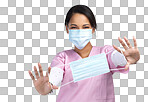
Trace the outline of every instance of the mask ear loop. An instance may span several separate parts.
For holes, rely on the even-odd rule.
[[[74,82],[73,80],[71,81],[66,83],[60,86],[61,87],[62,87],[71,83]]]
[[[96,29],[96,36],[98,39],[98,31]]]
[[[97,29],[95,29],[95,35],[94,33],[96,39],[97,37],[98,39],[98,34]]]

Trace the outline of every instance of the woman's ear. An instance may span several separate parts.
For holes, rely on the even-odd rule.
[[[94,34],[95,30],[95,28],[92,29],[92,34]]]
[[[68,26],[66,24],[66,31],[68,35],[69,33]]]

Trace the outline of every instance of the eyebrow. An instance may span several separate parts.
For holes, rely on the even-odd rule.
[[[88,24],[84,24],[83,26],[90,25]]]
[[[70,26],[75,25],[73,26],[78,26],[75,24],[70,24]],[[83,26],[90,25],[88,24],[84,24]]]
[[[70,26],[75,25],[73,26],[78,26],[75,24],[70,24]]]

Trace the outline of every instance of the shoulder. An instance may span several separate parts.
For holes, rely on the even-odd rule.
[[[100,51],[100,53],[103,52],[107,53],[108,52],[115,49],[114,48],[114,47],[110,45],[105,45],[100,47],[96,46]]]
[[[67,49],[69,50],[64,50],[60,52],[59,52],[55,55],[58,56],[64,57],[69,54],[72,53],[72,49]]]
[[[67,57],[69,52],[71,52],[72,49],[68,50],[64,50],[60,52],[57,52],[55,56],[52,58],[52,62],[55,63],[63,62],[64,63]]]

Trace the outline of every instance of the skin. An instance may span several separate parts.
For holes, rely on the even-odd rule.
[[[126,43],[126,44],[123,41],[119,36],[118,39],[120,43],[123,47],[125,51],[119,49],[117,46],[113,45],[113,46],[115,49],[116,50],[121,53],[122,51],[127,61],[127,63],[125,67],[125,70],[128,70],[130,64],[136,64],[139,59],[140,59],[140,55],[139,50],[137,46],[137,43],[135,37],[133,37],[134,46],[133,48],[129,41],[125,36],[124,39]],[[90,25],[89,21],[85,15],[77,13],[78,14],[74,14],[70,20],[69,24],[68,25],[67,27],[66,25],[66,29],[67,33],[69,33],[68,29],[82,29],[86,29],[86,28],[84,28],[84,24],[86,24],[86,23]],[[92,48],[92,46],[90,42],[84,47],[84,48],[80,50],[81,49],[76,48],[76,45],[74,49],[82,58],[88,57],[89,54]],[[94,33],[95,29],[90,26],[91,27],[87,28],[87,29],[92,29],[92,33]],[[126,45],[127,44],[127,47]]]
[[[77,13],[75,13],[71,18],[67,27],[67,24],[66,27],[67,34],[69,34],[69,30],[67,29],[73,29],[71,30],[78,29],[92,29],[92,35],[95,31],[95,28],[91,27],[91,25],[88,19],[85,15]],[[90,52],[92,48],[92,46],[90,42],[90,40],[87,45],[82,49],[81,50],[76,47],[75,45],[74,50],[75,51],[83,58],[84,58],[88,57]]]
[[[135,37],[133,37],[134,45],[134,47],[132,47],[129,41],[126,37],[124,37],[125,43],[126,41],[127,47],[121,38],[119,36],[118,38],[119,42],[120,42],[124,49],[124,51],[119,49],[117,46],[113,45],[114,49],[121,53],[122,51],[127,61],[127,63],[125,67],[125,71],[126,70],[128,69],[130,64],[136,64],[139,59],[140,59],[140,54],[138,49],[137,44]],[[34,71],[37,79],[35,79],[31,71],[29,70],[28,72],[30,76],[33,81],[35,87],[39,94],[40,93],[42,95],[48,95],[51,90],[51,86],[49,82],[49,78],[48,74],[50,74],[50,72],[51,68],[49,67],[48,66],[48,71],[45,76],[43,76],[43,72],[42,67],[40,63],[38,63],[38,65],[40,76],[39,76],[36,66],[34,66]],[[66,31],[69,35],[69,29],[92,29],[92,35],[95,31],[95,28],[91,27],[90,23],[88,19],[85,15],[77,13],[75,13],[71,18],[69,22],[68,27],[66,24]],[[75,45],[74,50],[75,51],[83,58],[84,58],[88,57],[90,52],[92,48],[92,46],[90,42],[88,42],[88,44],[82,49],[81,50],[76,47]],[[58,89],[58,87],[53,85],[53,89]]]
[[[40,63],[38,63],[38,65],[40,76],[39,75],[37,71],[37,69],[35,65],[34,67],[34,71],[37,79],[35,79],[31,71],[29,70],[28,72],[30,76],[33,81],[35,87],[39,94],[44,95],[46,95],[50,93],[51,89],[51,86],[49,82],[49,78],[48,73],[51,74],[50,73],[51,68],[49,66],[48,68],[48,72],[47,71],[45,76],[43,76],[43,72],[42,67]],[[58,89],[58,87],[57,86],[53,86],[52,88],[54,89]]]

